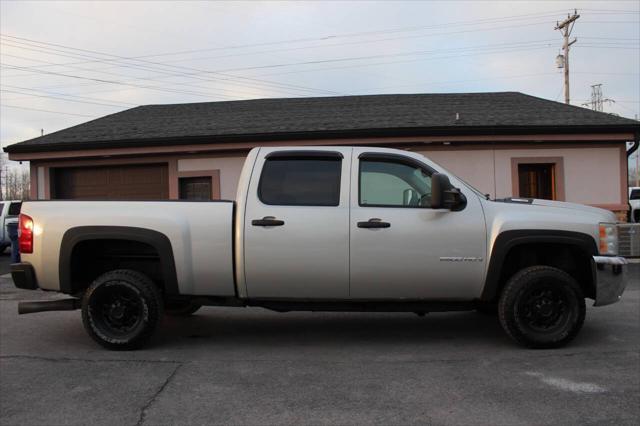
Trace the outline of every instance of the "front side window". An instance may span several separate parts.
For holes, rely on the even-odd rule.
[[[290,158],[286,157],[280,158],[276,157],[265,161],[258,189],[259,198],[264,203],[270,205],[339,206],[340,190],[341,159],[336,157]]]
[[[359,205],[364,206],[409,207],[429,207],[431,196],[431,177],[430,173],[417,166],[394,161],[376,160],[368,160],[364,159],[360,161],[359,192]]]

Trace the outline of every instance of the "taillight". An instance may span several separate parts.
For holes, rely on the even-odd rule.
[[[33,230],[34,226],[32,218],[24,214],[20,214],[19,219],[18,242],[19,240],[19,253],[33,253]]]

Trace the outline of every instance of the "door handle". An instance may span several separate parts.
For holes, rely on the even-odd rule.
[[[357,223],[358,228],[389,228],[391,225],[387,222],[383,222],[381,219],[377,218],[372,218],[367,221],[362,221]]]
[[[284,225],[285,222],[283,220],[279,220],[272,216],[266,216],[261,219],[256,219],[251,222],[253,226],[280,226]]]

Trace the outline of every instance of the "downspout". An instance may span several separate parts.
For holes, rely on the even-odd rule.
[[[633,144],[627,151],[627,192],[626,190],[627,196],[627,203],[628,207],[627,220],[629,223],[631,220],[631,214],[632,210],[631,205],[629,199],[629,190],[628,167],[628,162],[630,157],[633,153],[637,151],[640,145],[640,132],[636,132]],[[640,171],[636,169],[636,173],[640,173]]]
[[[633,140],[633,144],[627,151],[627,158],[628,158],[637,150],[640,145],[640,133],[636,133],[635,138],[634,142]]]

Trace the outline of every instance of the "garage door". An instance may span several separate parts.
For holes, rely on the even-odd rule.
[[[51,171],[53,175],[52,198],[59,199],[92,199],[119,200],[168,199],[168,172],[166,164],[147,164],[143,165],[96,167],[57,168]]]

